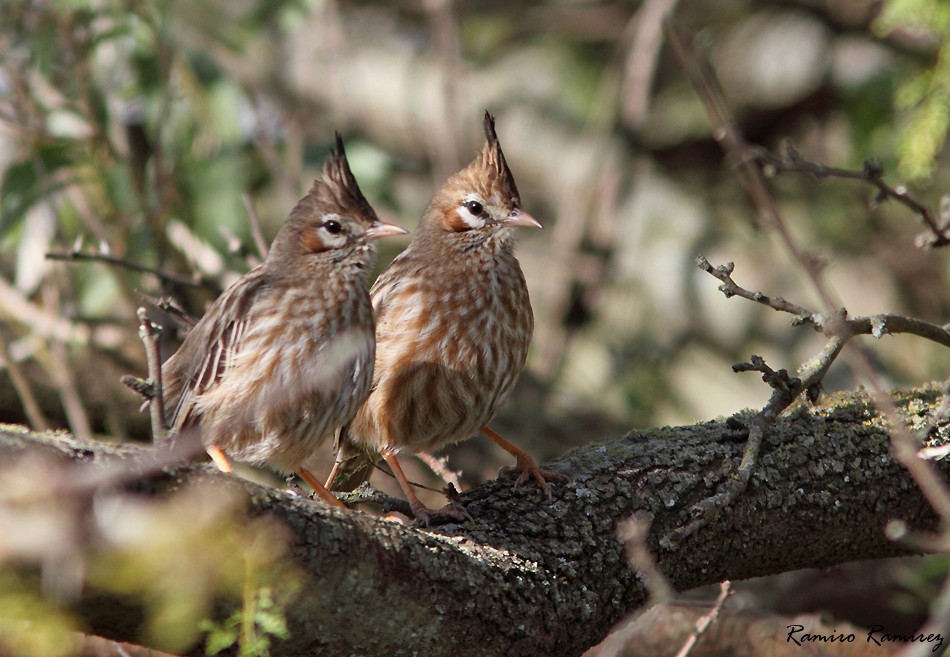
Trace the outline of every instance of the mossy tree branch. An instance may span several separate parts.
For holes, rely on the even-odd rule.
[[[292,537],[291,557],[310,577],[287,612],[292,636],[274,649],[280,655],[576,655],[601,640],[613,624],[646,601],[644,586],[628,564],[617,536],[617,524],[641,510],[653,516],[649,545],[663,574],[680,591],[706,584],[905,553],[905,549],[885,537],[885,525],[898,518],[917,533],[935,529],[936,520],[908,473],[892,459],[883,420],[865,396],[842,394],[817,407],[800,406],[767,428],[757,466],[744,493],[710,523],[672,548],[660,548],[659,538],[689,521],[692,505],[715,494],[733,476],[747,438],[750,413],[699,425],[634,432],[608,443],[578,448],[547,465],[571,476],[571,484],[556,486],[550,504],[535,487],[512,488],[509,481],[490,481],[460,496],[476,521],[427,530],[410,528],[361,513],[336,511],[318,503],[192,466],[156,473],[130,483],[136,492],[164,495],[190,478],[211,478],[217,486],[245,490],[252,514],[267,514],[286,525]],[[0,433],[0,458],[9,458],[30,449],[52,450],[65,459],[103,464],[136,457],[138,449]],[[81,598],[75,607],[94,632],[119,639],[139,640],[134,629],[142,612],[132,600],[100,595]],[[896,395],[896,403],[911,428],[926,427],[940,403],[942,390],[934,386]],[[930,444],[950,443],[950,431],[940,423],[931,429]],[[943,476],[950,474],[950,461],[936,464]]]

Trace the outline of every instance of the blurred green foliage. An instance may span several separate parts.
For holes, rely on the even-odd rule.
[[[915,181],[925,181],[931,178],[939,155],[947,139],[950,122],[950,5],[942,0],[891,0],[884,4],[883,11],[874,23],[874,31],[883,37],[897,30],[911,30],[923,32],[932,36],[936,53],[932,67],[915,73],[897,89],[894,99],[896,107],[907,116],[900,128],[898,141],[899,169],[901,174]]]

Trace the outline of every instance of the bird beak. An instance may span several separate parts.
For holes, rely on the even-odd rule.
[[[517,227],[542,228],[542,225],[535,218],[519,209],[514,209],[509,214],[501,223],[507,227]]]
[[[407,230],[397,225],[377,220],[364,232],[363,236],[364,240],[368,241],[384,237],[408,234]]]

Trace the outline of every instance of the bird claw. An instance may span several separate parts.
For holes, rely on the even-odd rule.
[[[524,461],[519,459],[516,465],[502,467],[499,473],[503,476],[518,474],[513,486],[516,489],[529,480],[533,478],[548,499],[552,499],[552,492],[550,482],[562,484],[566,484],[570,481],[569,477],[559,473],[541,469],[535,464],[533,460]]]
[[[425,507],[419,508],[413,508],[413,514],[416,519],[414,524],[426,527],[445,524],[456,523],[460,523],[474,520],[464,506],[457,502],[452,502],[437,510],[430,510]]]

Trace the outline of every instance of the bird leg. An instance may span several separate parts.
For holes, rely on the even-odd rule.
[[[229,457],[218,447],[214,445],[209,445],[205,448],[208,454],[219,470],[226,473],[233,474],[233,469]]]
[[[500,471],[504,475],[518,473],[519,475],[514,484],[516,488],[532,477],[550,500],[552,496],[549,480],[558,483],[569,483],[569,478],[562,474],[540,469],[532,457],[525,451],[506,440],[500,435],[486,425],[482,430],[486,436],[516,458],[516,464],[512,466],[506,466]]]
[[[320,498],[332,506],[340,508],[347,509],[348,507],[339,500],[322,485],[308,469],[301,467],[296,474],[308,484]]]
[[[450,522],[454,521],[461,522],[473,519],[462,505],[456,502],[451,502],[440,510],[430,510],[420,501],[414,492],[395,455],[391,450],[386,449],[382,453],[384,459],[390,467],[411,508],[413,514],[419,523],[428,527],[432,521]]]

